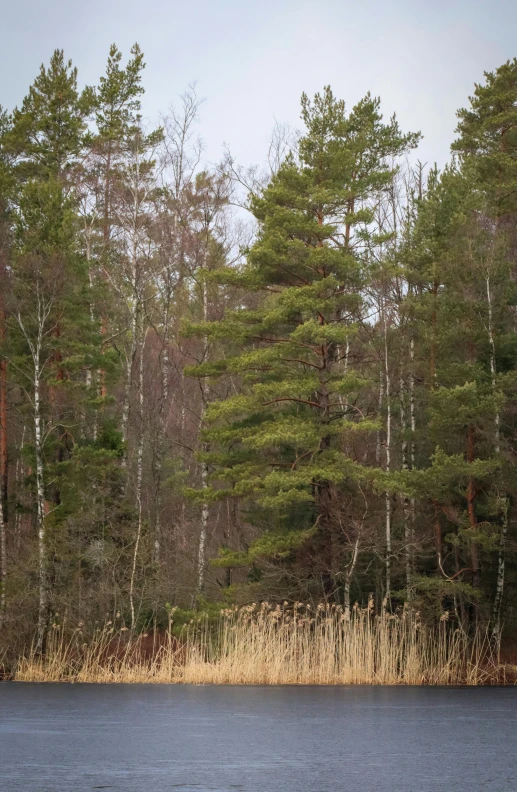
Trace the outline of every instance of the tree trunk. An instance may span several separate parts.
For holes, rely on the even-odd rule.
[[[138,308],[135,300],[133,311],[130,350],[126,357],[126,367],[122,410],[121,429],[122,439],[124,443],[124,450],[122,460],[122,467],[127,467],[128,452],[127,448],[132,382],[134,365],[137,354],[137,344],[136,339],[138,318],[137,314]]]
[[[39,347],[34,369],[34,425],[36,469],[37,524],[39,565],[39,597],[37,643],[35,648],[41,653],[44,649],[48,623],[50,600],[47,549],[46,545],[47,541],[45,524],[46,510],[45,496],[42,427],[41,409],[40,382]]]
[[[470,477],[467,486],[467,509],[470,531],[477,531],[477,522],[474,505],[476,493],[474,482]],[[470,550],[472,573],[472,584],[474,588],[479,588],[480,583],[479,574],[479,564],[478,549],[475,540],[471,540],[471,546]],[[470,463],[474,462],[475,456],[475,431],[473,426],[469,425],[467,432],[467,461]]]
[[[7,362],[3,355],[1,347],[5,338],[5,311],[4,298],[6,285],[4,252],[0,250],[0,629],[4,621],[6,605],[7,560],[6,537],[8,513],[7,511],[8,481],[7,434]]]
[[[166,309],[163,320],[163,331],[162,348],[160,358],[161,394],[159,406],[159,434],[156,451],[155,474],[155,491],[153,553],[154,564],[160,564],[161,542],[161,514],[163,481],[162,481],[167,429],[167,420],[169,409],[169,320],[169,305],[171,296],[168,292],[167,297]]]
[[[138,263],[138,189],[134,187],[134,195],[132,225],[131,231],[132,235],[131,254],[131,290],[132,294],[131,317],[131,334],[130,349],[126,359],[126,372],[121,425],[122,436],[125,446],[124,454],[122,462],[123,466],[127,466],[127,446],[130,410],[132,381],[134,366],[138,351],[138,334],[142,320],[143,304],[139,280]]]
[[[133,555],[130,583],[130,594],[131,628],[134,629],[135,623],[134,590],[138,556],[142,536],[143,518],[142,489],[143,475],[144,431],[144,362],[145,336],[143,330],[143,316],[138,331],[138,338],[136,343],[138,358],[138,394],[137,398],[138,410],[138,426],[136,480],[137,526]]]
[[[412,571],[412,548],[411,511],[409,499],[405,495],[403,505],[404,534],[405,548],[405,564],[407,597],[410,598]],[[401,448],[402,464],[402,468],[405,472],[409,470],[408,448],[408,444],[406,435],[407,431],[407,421],[406,414],[405,393],[406,389],[403,375],[401,371],[399,388],[400,410],[400,421],[402,437]]]
[[[487,303],[488,309],[488,335],[490,350],[490,362],[492,389],[494,396],[496,396],[496,355],[494,334],[493,327],[493,318],[492,303],[490,285],[490,279],[487,275],[486,280]],[[494,420],[495,425],[494,430],[495,450],[498,454],[500,450],[500,416],[499,411],[497,408]]]
[[[502,606],[504,594],[505,569],[506,547],[508,528],[508,500],[504,498],[503,517],[499,541],[496,592],[492,614],[492,638],[499,646],[501,638],[501,624]]]
[[[22,488],[23,470],[23,463],[22,459],[25,442],[26,425],[24,422],[23,426],[21,439],[19,448],[17,451],[17,456],[15,468],[15,498],[18,503],[24,504],[26,497],[26,491]],[[22,509],[16,509],[14,515],[14,534],[16,553],[19,553],[21,541],[22,517]]]
[[[204,588],[205,576],[205,556],[209,514],[209,507],[207,502],[202,504],[201,521],[201,525],[198,550],[198,562],[197,567],[198,571],[197,588],[198,595],[202,594]],[[208,465],[203,462],[201,468],[201,481],[202,489],[206,490],[208,486]]]
[[[381,416],[384,397],[384,386],[385,374],[383,371],[380,375],[379,389],[378,400],[378,412],[379,416]],[[381,451],[382,447],[381,436],[381,430],[377,428],[376,437],[376,447],[375,458],[376,466],[380,468],[381,462]]]
[[[500,645],[501,635],[501,618],[504,593],[506,547],[508,528],[508,500],[505,494],[503,498],[503,515],[499,539],[496,590],[492,614],[492,637],[496,644]],[[493,312],[489,273],[486,277],[486,287],[488,314],[488,335],[490,350],[490,364],[493,396],[496,397],[497,392],[496,369],[496,353],[493,326]],[[496,454],[500,453],[500,415],[497,408],[494,420],[494,447]]]
[[[388,350],[387,333],[387,319],[384,304],[384,353],[385,375],[385,387],[387,411],[386,426],[386,455],[385,470],[389,474],[391,466],[391,405],[390,401],[391,391]],[[386,490],[385,497],[385,524],[386,556],[385,560],[386,588],[385,596],[386,606],[390,607],[391,591],[391,560],[392,546],[391,523],[391,500],[390,493]]]
[[[2,628],[4,623],[6,611],[6,594],[7,572],[6,526],[4,520],[4,511],[2,501],[0,497],[0,631]]]
[[[90,264],[91,260],[91,228],[87,231],[86,242],[86,258],[88,270],[89,290],[90,295],[89,304],[89,309],[90,321],[93,328],[95,324],[95,320],[93,298],[93,278]],[[96,385],[94,373],[92,367],[88,365],[86,372],[86,387],[89,392],[93,392]],[[98,413],[96,408],[93,417],[93,423],[91,433],[92,439],[96,442],[98,431]],[[87,433],[87,426],[85,430]]]
[[[203,592],[205,579],[205,557],[209,515],[209,505],[205,501],[202,506],[197,569],[198,576],[197,583],[197,592],[198,596]],[[208,377],[203,377],[201,385],[202,405],[200,428],[202,429],[204,421],[204,416],[209,400],[209,382]],[[204,279],[202,291],[203,313],[203,318],[204,322],[208,322],[208,296],[206,279]],[[203,461],[201,467],[201,485],[204,491],[208,488],[208,477],[209,473],[208,464]],[[209,351],[209,345],[208,336],[203,336],[203,362],[208,361]],[[207,443],[202,443],[202,449],[204,453],[208,452],[209,448]]]
[[[0,358],[0,496],[4,511],[4,518],[7,523],[8,519],[7,508],[8,484],[8,461],[7,438],[7,362],[4,358]],[[4,334],[0,326],[0,344]]]
[[[359,546],[359,536],[355,543],[351,562],[345,572],[344,587],[344,615],[347,620],[350,620],[351,614],[351,608],[350,593],[351,583],[357,562]]]
[[[409,388],[410,424],[411,433],[410,450],[410,458],[411,470],[416,470],[416,448],[415,443],[416,421],[415,396],[414,354],[414,338],[412,337],[410,343],[410,365]],[[415,520],[416,516],[415,499],[411,498],[410,502],[411,520],[411,539],[413,546],[413,562],[414,564],[415,546],[414,548],[415,534]]]

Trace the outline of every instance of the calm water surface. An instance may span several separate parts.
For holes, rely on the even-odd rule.
[[[5,792],[84,792],[95,789],[129,792],[240,792],[481,792],[517,792],[517,688],[391,688],[246,687],[49,685],[0,683],[0,791]]]

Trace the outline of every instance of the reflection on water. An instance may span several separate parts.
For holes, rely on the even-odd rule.
[[[125,792],[200,792],[211,791],[276,792],[515,792],[517,788],[517,688],[234,687],[53,685],[0,683],[0,792],[83,792],[97,788]]]

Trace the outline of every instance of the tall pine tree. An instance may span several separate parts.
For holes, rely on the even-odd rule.
[[[362,292],[372,251],[381,239],[374,222],[373,197],[391,184],[395,159],[417,143],[418,134],[402,134],[395,119],[383,123],[379,100],[367,95],[349,113],[328,87],[312,101],[302,96],[302,116],[307,132],[300,140],[298,160],[289,156],[260,196],[251,199],[251,209],[259,224],[258,238],[248,254],[246,267],[237,275],[229,273],[231,281],[262,296],[256,310],[231,311],[221,323],[202,325],[200,333],[241,345],[243,351],[216,364],[198,367],[198,376],[222,372],[241,376],[244,392],[211,405],[206,415],[213,424],[206,437],[219,449],[206,457],[214,467],[212,498],[241,497],[252,503],[249,519],[264,527],[263,535],[243,555],[223,558],[221,562],[253,565],[255,576],[262,574],[264,559],[282,559],[279,583],[287,593],[342,599],[344,569],[354,550],[357,528],[350,516],[352,503],[362,499],[371,474],[353,452],[355,436],[375,429],[375,425],[357,404],[366,385],[357,366],[362,354],[357,332],[364,320]]]

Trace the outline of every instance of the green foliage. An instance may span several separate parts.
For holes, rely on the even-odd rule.
[[[12,126],[8,139],[8,146],[18,159],[18,171],[23,180],[34,178],[41,179],[61,177],[72,167],[83,146],[87,119],[93,108],[93,91],[88,87],[80,94],[77,87],[77,70],[70,61],[65,61],[62,49],[54,51],[48,68],[42,65],[39,73],[23,102],[21,108],[14,111]]]
[[[94,105],[95,119],[98,132],[99,142],[103,144],[118,144],[126,133],[128,128],[134,125],[135,118],[140,112],[140,97],[144,92],[141,82],[141,73],[145,65],[143,61],[143,55],[137,43],[131,49],[131,58],[124,69],[120,67],[122,54],[115,44],[111,44],[105,75],[100,76],[99,86],[95,94]]]
[[[339,527],[339,512],[348,500],[360,497],[361,485],[372,481],[372,473],[351,457],[347,447],[356,433],[372,434],[378,425],[354,408],[369,384],[359,371],[343,364],[343,348],[357,338],[362,306],[362,288],[368,279],[369,251],[377,242],[378,233],[368,201],[394,179],[393,159],[417,144],[418,135],[401,133],[395,118],[383,124],[379,100],[368,96],[348,113],[328,87],[311,102],[302,96],[302,114],[307,130],[299,145],[298,158],[289,156],[261,194],[252,197],[250,206],[259,224],[258,236],[239,275],[239,286],[265,295],[256,311],[236,310],[220,321],[188,328],[191,334],[204,335],[241,350],[217,362],[191,372],[200,376],[240,375],[243,391],[211,404],[206,414],[211,425],[205,435],[212,449],[208,458],[214,469],[214,489],[201,495],[206,501],[237,496],[255,500],[277,532],[267,532],[244,554],[226,552],[217,563],[231,565],[237,562],[253,564],[263,557],[292,558],[312,539],[314,554],[318,545],[335,542],[337,558],[344,559],[347,546]],[[301,528],[296,521],[285,531],[285,516],[299,512],[303,506],[313,525]]]
[[[453,150],[460,152],[467,168],[473,171],[478,182],[491,196],[494,213],[499,217],[517,210],[517,199],[514,188],[517,181],[517,59],[509,60],[493,72],[485,72],[485,84],[476,84],[474,94],[470,99],[470,108],[458,111],[459,122],[457,129],[459,136],[453,145]]]
[[[224,606],[244,599],[332,601],[348,609],[373,597],[377,608],[417,607],[427,617],[478,625],[484,617],[497,626],[517,579],[514,559],[517,492],[514,441],[517,424],[516,243],[517,61],[508,61],[476,87],[468,109],[460,111],[452,165],[427,173],[404,156],[418,145],[419,134],[402,132],[395,117],[382,119],[380,100],[368,94],[350,109],[326,87],[312,99],[301,97],[302,134],[268,180],[250,194],[248,206],[256,221],[253,243],[238,252],[240,224],[231,227],[232,173],[200,169],[196,144],[187,149],[198,105],[184,97],[186,118],[172,117],[163,130],[146,131],[141,114],[143,54],[135,44],[127,61],[113,44],[99,86],[79,91],[76,70],[59,49],[39,73],[19,109],[0,113],[0,434],[7,406],[7,467],[3,468],[1,500],[14,517],[6,529],[9,599],[31,625],[40,595],[40,624],[55,606],[94,621],[120,611],[136,628],[174,623],[174,630],[213,628]]]

